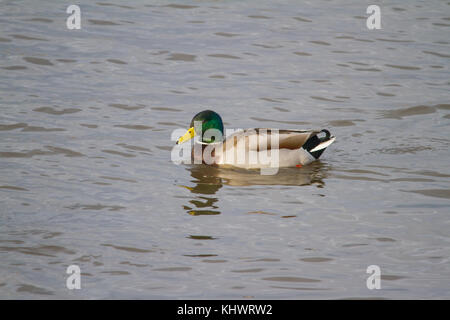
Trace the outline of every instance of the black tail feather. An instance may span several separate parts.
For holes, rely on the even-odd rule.
[[[318,159],[322,154],[325,150],[325,148],[323,149],[312,152],[309,151],[312,150],[316,147],[321,143],[325,142],[331,139],[331,135],[329,131],[325,129],[322,129],[319,134],[323,132],[324,134],[325,132],[325,137],[318,137],[318,134],[311,137],[310,137],[302,147],[304,149],[310,153],[315,159]]]

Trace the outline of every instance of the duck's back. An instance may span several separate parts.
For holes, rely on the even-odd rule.
[[[313,130],[309,131],[299,130],[284,130],[260,128],[256,128],[237,131],[226,138],[222,145],[216,149],[215,156],[216,163],[220,165],[229,165],[244,168],[289,167],[294,167],[300,164],[306,164],[316,159],[313,156],[301,148],[303,146],[308,143],[309,139],[316,136],[320,131]]]
[[[244,145],[250,151],[261,151],[275,149],[288,149],[292,150],[301,148],[310,138],[320,133],[320,130],[284,130],[264,128],[254,128],[252,129],[240,130],[227,137],[224,142],[224,148],[227,150],[231,148],[235,148],[239,145]]]

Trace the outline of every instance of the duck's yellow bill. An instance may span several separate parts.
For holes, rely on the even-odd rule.
[[[180,144],[187,141],[191,139],[195,136],[195,132],[194,127],[191,127],[184,135],[177,140],[176,144]]]

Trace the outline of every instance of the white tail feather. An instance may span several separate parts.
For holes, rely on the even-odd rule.
[[[309,151],[310,153],[313,152],[318,151],[324,149],[330,145],[335,141],[335,137],[333,136],[328,140],[326,141],[321,143],[311,150]]]

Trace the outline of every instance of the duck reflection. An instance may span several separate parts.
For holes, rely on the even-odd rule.
[[[190,181],[196,185],[192,187],[188,186],[183,186],[196,195],[195,198],[189,201],[194,207],[185,205],[184,208],[190,215],[214,215],[222,213],[216,209],[219,207],[214,204],[219,200],[213,196],[222,186],[222,179],[217,176],[217,168],[206,165],[194,165],[187,168],[194,179]]]
[[[323,188],[325,184],[324,179],[328,176],[329,166],[319,161],[317,161],[301,168],[281,168],[276,175],[261,175],[259,170],[248,170],[236,168],[227,168],[204,165],[194,165],[187,167],[193,180],[194,186],[182,186],[189,190],[195,196],[189,201],[189,205],[182,206],[190,215],[216,215],[221,213],[217,204],[219,199],[214,196],[223,185],[234,186],[274,185],[291,186],[296,186],[315,185],[319,188]]]

